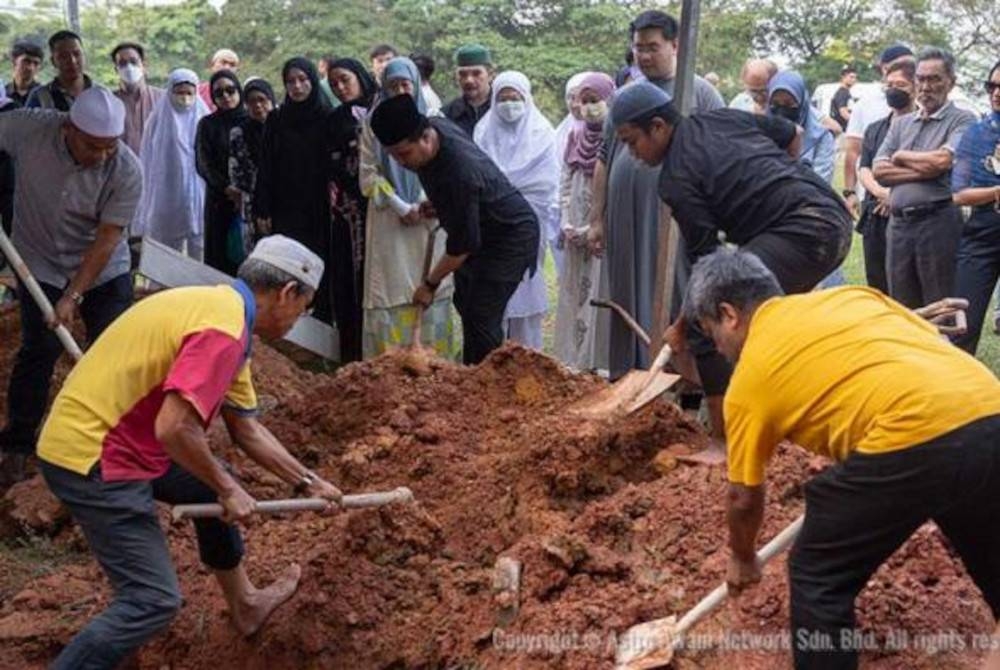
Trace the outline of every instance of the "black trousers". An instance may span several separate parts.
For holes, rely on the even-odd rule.
[[[869,213],[862,233],[862,237],[866,282],[869,286],[878,290],[885,294],[889,294],[887,269],[886,264],[888,218]]]
[[[975,355],[991,297],[1000,275],[1000,214],[990,206],[976,208],[964,226],[957,255],[955,289],[954,296],[965,298],[970,302],[967,312],[968,330],[966,334],[955,338],[955,343],[969,353]]]
[[[1000,488],[1000,414],[966,425],[919,446],[879,455],[855,454],[817,476],[805,485],[806,510],[805,522],[788,560],[791,594],[791,629],[795,667],[799,670],[844,670],[857,668],[858,656],[849,641],[855,626],[855,599],[875,570],[923,524],[932,519],[953,546],[996,617],[1000,614],[1000,496],[995,495]]]
[[[34,453],[36,436],[45,412],[49,394],[52,373],[63,348],[53,331],[49,329],[37,305],[24,286],[19,284],[18,291],[21,322],[21,341],[9,382],[8,395],[8,420],[6,428],[0,432],[0,451],[28,454]],[[90,341],[94,341],[114,320],[132,304],[133,293],[130,273],[125,273],[85,292],[80,311]],[[40,282],[41,288],[52,303],[58,301],[64,291],[59,288]]]
[[[454,275],[455,288],[453,301],[461,319],[463,331],[463,362],[467,365],[478,364],[492,351],[500,346],[504,340],[503,317],[508,302],[518,286],[518,281],[497,281],[475,277],[471,272],[464,272],[460,269]]]
[[[852,221],[846,209],[830,207],[806,207],[783,220],[781,228],[758,235],[741,246],[739,250],[753,253],[769,268],[787,294],[808,292],[832,272],[839,267],[849,252],[852,233]],[[733,367],[716,350],[714,345],[696,324],[688,324],[691,331],[689,338],[691,349],[695,357],[705,396],[723,395],[728,386]]]

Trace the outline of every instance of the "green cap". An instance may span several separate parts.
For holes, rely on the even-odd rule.
[[[455,59],[458,67],[477,66],[491,66],[492,62],[490,52],[485,46],[478,44],[468,44],[461,47],[455,52]]]

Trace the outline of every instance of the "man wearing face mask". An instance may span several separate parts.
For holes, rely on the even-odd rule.
[[[124,141],[136,154],[140,155],[143,132],[147,122],[157,102],[165,94],[163,89],[150,86],[146,81],[145,50],[140,44],[132,42],[118,43],[111,52],[111,58],[118,73],[120,82],[115,94],[123,102],[126,111]]]
[[[34,453],[36,434],[45,412],[54,365],[63,349],[50,327],[60,322],[69,326],[81,316],[91,342],[132,303],[132,286],[129,271],[129,252],[122,232],[132,221],[141,193],[141,168],[134,153],[126,149],[122,140],[125,112],[122,103],[109,90],[95,86],[80,93],[69,114],[47,110],[18,110],[0,115],[0,150],[10,154],[18,166],[15,193],[13,243],[55,309],[55,321],[48,324],[23,286],[18,286],[22,339],[11,375],[7,426],[0,434],[3,461],[0,465],[0,489],[23,478],[26,458]]]
[[[51,61],[58,74],[50,83],[36,88],[29,96],[25,104],[27,108],[53,109],[64,112],[69,111],[75,99],[85,90],[92,86],[92,80],[85,74],[86,60],[81,37],[72,31],[62,30],[53,34],[48,41]]]
[[[471,44],[460,47],[455,54],[456,66],[456,78],[462,94],[442,108],[442,113],[465,131],[471,139],[476,125],[491,107],[493,66],[489,50],[482,45]]]
[[[908,60],[902,60],[889,67],[884,77],[886,101],[892,111],[883,118],[869,125],[864,134],[858,173],[859,179],[865,190],[865,196],[856,230],[862,235],[867,285],[889,294],[886,266],[886,235],[889,219],[889,188],[875,180],[872,170],[874,158],[894,121],[914,110],[914,88],[915,64]]]

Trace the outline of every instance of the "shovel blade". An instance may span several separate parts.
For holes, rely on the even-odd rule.
[[[674,652],[676,617],[672,616],[636,625],[630,628],[620,639],[616,651],[615,670],[649,670],[666,666],[671,662]]]
[[[633,370],[610,386],[571,405],[570,411],[581,416],[594,419],[609,417],[619,413],[629,414],[640,409],[669,389],[680,379],[679,375],[657,372],[651,380],[649,371]]]

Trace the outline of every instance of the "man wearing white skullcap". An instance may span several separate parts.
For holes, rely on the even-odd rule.
[[[223,48],[218,50],[214,53],[210,62],[210,66],[209,71],[211,75],[222,70],[229,70],[235,75],[238,71],[240,62],[238,56],[235,51],[227,48]],[[199,96],[206,105],[210,111],[216,111],[216,106],[211,94],[210,77],[198,85],[198,92]]]
[[[60,391],[39,438],[40,469],[50,489],[69,508],[115,590],[111,604],[68,644],[51,668],[113,668],[168,625],[180,608],[182,598],[166,539],[159,525],[153,499],[173,504],[222,503],[224,517],[194,520],[201,559],[219,582],[235,627],[245,637],[257,632],[270,614],[295,593],[302,572],[298,565],[290,565],[266,588],[253,587],[243,566],[244,544],[236,522],[251,516],[256,501],[212,453],[205,430],[220,413],[234,442],[252,459],[292,487],[294,493],[340,502],[341,491],[297,461],[255,417],[257,401],[249,366],[254,335],[276,339],[288,332],[314,299],[324,268],[323,261],[304,245],[277,234],[261,240],[239,268],[234,284],[171,289],[149,296],[124,313],[82,357]]]
[[[129,253],[123,232],[132,220],[141,194],[141,174],[137,157],[120,141],[125,113],[121,101],[105,88],[95,86],[80,92],[69,114],[52,110],[16,110],[0,116],[0,150],[12,156],[17,168],[13,212],[13,242],[55,309],[55,322],[70,325],[81,315],[91,342],[132,303]],[[0,433],[0,491],[23,477],[26,458],[34,452],[36,434],[45,411],[52,371],[62,347],[24,286],[18,288],[23,337],[9,382],[10,386],[7,426]]]

